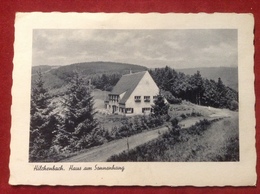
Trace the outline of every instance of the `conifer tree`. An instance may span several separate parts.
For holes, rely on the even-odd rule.
[[[196,72],[198,73],[196,73],[192,76],[191,76],[189,80],[191,94],[190,92],[191,99],[191,102],[195,103],[200,105],[201,103],[201,98],[204,91],[204,85],[203,80],[199,71]]]
[[[168,115],[168,112],[169,106],[166,102],[165,104],[165,100],[164,97],[160,94],[159,94],[154,102],[154,105],[152,106],[153,110],[153,114],[152,115],[156,117],[165,116],[163,115]]]
[[[46,158],[50,147],[52,146],[53,139],[55,135],[56,131],[58,127],[58,120],[53,111],[55,107],[51,104],[51,99],[49,95],[48,91],[44,86],[44,82],[42,77],[42,73],[37,71],[38,78],[35,83],[35,87],[32,89],[31,98],[31,111],[30,128],[30,132],[29,161],[37,161]]]
[[[220,77],[219,79],[218,77],[217,88],[219,103],[219,107],[224,108],[222,107],[227,107],[227,102],[228,100],[226,96],[227,91],[225,86],[222,81]]]
[[[92,139],[89,136],[93,130],[97,129],[98,124],[96,119],[94,117],[96,113],[94,109],[94,100],[91,94],[91,90],[77,72],[74,72],[74,74],[71,78],[69,84],[68,92],[64,102],[65,111],[64,130],[72,135],[77,138],[77,148],[82,149],[88,147],[91,142],[88,142]]]

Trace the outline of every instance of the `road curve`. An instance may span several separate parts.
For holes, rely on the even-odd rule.
[[[86,150],[86,152],[78,154],[78,155],[65,159],[59,162],[104,162],[111,156],[115,154],[118,154],[128,149],[127,142],[127,138],[122,138],[124,139],[115,140],[108,143],[106,143],[95,148],[88,150]],[[128,140],[129,149],[132,149],[136,147],[154,139],[158,138],[161,133],[168,131],[168,127],[163,127],[161,128],[137,134],[129,137]]]
[[[59,162],[105,162],[109,157],[113,155],[118,154],[126,150],[130,150],[136,147],[152,140],[158,138],[160,134],[165,132],[169,130],[165,126],[158,129],[147,131],[131,136],[130,137],[112,141],[99,146],[91,148],[82,153],[79,153],[78,155],[65,159]],[[188,118],[180,122],[179,124],[181,124],[181,128],[185,128],[189,127],[193,125],[197,122],[205,118],[209,120],[212,120],[216,118],[223,118],[228,117],[231,115],[223,111],[218,111],[218,113],[208,117],[194,117]],[[127,144],[128,141],[128,146]],[[128,147],[129,144],[129,148]]]

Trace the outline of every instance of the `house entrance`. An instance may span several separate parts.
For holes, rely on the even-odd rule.
[[[117,110],[117,106],[113,105],[112,108],[112,113],[115,113]]]

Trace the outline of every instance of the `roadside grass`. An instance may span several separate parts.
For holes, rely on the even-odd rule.
[[[155,140],[148,142],[129,151],[130,152],[125,151],[120,154],[111,156],[107,161],[158,161],[181,162],[224,161],[239,161],[239,146],[238,123],[237,113],[230,118],[211,120],[213,121],[204,120],[186,129],[174,129]]]
[[[237,118],[228,118],[212,123],[207,130],[200,135],[190,135],[188,140],[183,142],[177,143],[173,146],[170,146],[170,149],[165,152],[166,157],[171,161],[181,162],[182,161],[191,161],[189,162],[196,161],[239,161],[239,145],[238,126],[238,122]]]
[[[182,103],[180,104],[174,104],[170,105],[169,111],[168,113],[171,118],[181,117],[188,116],[192,116],[190,115],[196,116],[194,115],[201,116],[207,116],[213,113],[212,112],[209,107],[206,107],[198,106],[192,103],[186,101],[182,101]]]

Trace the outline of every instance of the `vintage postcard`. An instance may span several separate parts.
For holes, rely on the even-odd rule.
[[[163,14],[155,13],[143,14],[115,13],[111,14],[101,13],[36,13],[17,13],[15,21],[14,64],[13,74],[10,173],[9,184],[14,185],[94,185],[184,186],[188,185],[199,186],[254,186],[256,182],[256,160],[255,137],[254,51],[253,40],[254,19],[252,14],[217,13],[213,14]]]

